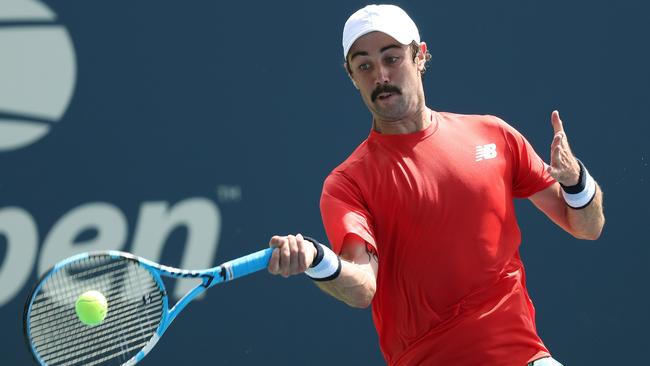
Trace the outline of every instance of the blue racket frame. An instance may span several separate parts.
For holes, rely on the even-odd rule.
[[[108,255],[115,258],[126,258],[136,261],[144,268],[148,270],[161,289],[165,289],[162,276],[172,278],[195,278],[203,281],[186,294],[170,309],[168,297],[165,290],[162,297],[163,307],[163,312],[161,321],[154,335],[140,351],[123,365],[128,366],[134,365],[142,360],[147,355],[177,316],[192,300],[208,289],[218,284],[236,279],[256,272],[266,268],[271,257],[273,249],[268,248],[224,263],[213,268],[198,270],[188,270],[165,266],[129,253],[114,250],[82,253],[68,258],[58,263],[44,275],[33,290],[26,303],[24,315],[25,336],[33,355],[41,365],[46,365],[33,346],[29,332],[30,326],[31,304],[45,282],[57,271],[69,264],[89,257],[93,255]]]

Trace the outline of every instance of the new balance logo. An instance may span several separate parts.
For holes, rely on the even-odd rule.
[[[481,145],[476,146],[476,148],[475,161],[479,161],[483,160],[492,159],[496,157],[497,155],[496,148],[496,144],[492,143],[491,144]]]

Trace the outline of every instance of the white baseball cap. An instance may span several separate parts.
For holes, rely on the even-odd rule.
[[[353,13],[345,23],[342,40],[344,58],[346,58],[350,48],[357,39],[366,34],[375,31],[382,32],[392,37],[399,42],[405,45],[409,44],[414,41],[420,43],[420,36],[416,25],[406,12],[397,6],[393,5],[369,5]]]

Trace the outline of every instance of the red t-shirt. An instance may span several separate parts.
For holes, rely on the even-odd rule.
[[[493,116],[479,116],[432,112],[432,122],[427,129],[404,135],[383,135],[373,131],[348,159],[330,173],[324,184],[321,200],[321,211],[325,228],[333,249],[339,254],[345,235],[355,234],[364,239],[377,253],[379,260],[377,290],[372,303],[373,316],[383,354],[389,365],[420,365],[473,366],[480,365],[523,366],[532,360],[550,355],[536,332],[533,305],[526,291],[524,268],[519,255],[520,231],[516,221],[513,198],[527,197],[550,186],[555,181],[546,171],[546,165],[521,134],[503,121]]]

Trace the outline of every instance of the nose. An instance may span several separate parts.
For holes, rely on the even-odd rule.
[[[375,84],[378,85],[385,84],[389,83],[389,74],[387,68],[382,65],[380,65],[375,68],[376,72],[375,79]]]

